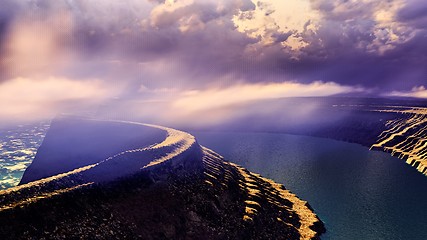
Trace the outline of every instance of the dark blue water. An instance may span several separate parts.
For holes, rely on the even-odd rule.
[[[427,178],[399,159],[382,152],[372,151],[360,145],[320,138],[282,134],[254,133],[238,133],[192,132],[201,144],[218,152],[228,159],[264,176],[281,183],[301,198],[308,201],[318,215],[325,222],[327,233],[322,235],[322,239],[338,239],[342,240],[357,239],[382,239],[423,240],[427,239]]]

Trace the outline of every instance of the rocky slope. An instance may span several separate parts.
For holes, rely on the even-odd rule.
[[[0,239],[68,239],[72,238],[95,239],[316,239],[324,230],[323,225],[307,204],[288,191],[283,186],[224,160],[221,156],[210,150],[199,146],[195,138],[187,133],[167,128],[149,125],[88,120],[61,119],[54,121],[38,154],[32,165],[25,174],[28,183],[0,192]],[[134,136],[142,134],[151,139],[151,142],[136,138],[132,139],[125,148],[120,144],[123,140],[115,131],[130,125]],[[102,137],[98,140],[94,133],[89,134],[89,147],[85,147],[86,135],[73,129],[95,125],[101,126]],[[40,175],[41,171],[31,172],[36,169],[46,169],[54,161],[59,167],[63,161],[68,163],[67,170],[55,168],[47,175]],[[92,146],[99,150],[95,157],[88,155]],[[93,142],[102,140],[107,142],[107,148]],[[74,146],[66,145],[68,134],[71,138]],[[101,154],[106,148],[112,155],[107,157]],[[117,142],[104,138],[116,136]],[[76,150],[69,153],[63,152],[70,148]],[[69,163],[78,157],[77,163]],[[54,149],[49,148],[53,142]],[[56,174],[60,170],[64,172]]]
[[[401,108],[382,110],[377,111],[397,113],[400,115],[394,119],[387,122],[386,125],[387,129],[381,133],[376,143],[372,145],[371,149],[378,149],[386,151],[401,158],[406,160],[406,162],[417,169],[418,171],[427,176],[427,108],[417,107],[412,108]]]

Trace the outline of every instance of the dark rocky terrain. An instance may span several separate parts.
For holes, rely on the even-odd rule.
[[[226,161],[213,151],[201,147],[185,133],[167,129],[169,137],[173,137],[150,147],[119,154],[108,161],[36,181],[0,192],[0,239],[317,239],[325,230],[322,223],[313,212],[307,203],[299,199],[280,185]],[[161,149],[164,155],[154,155],[165,161],[148,162],[142,158],[140,164],[132,174],[127,174],[112,178],[94,178],[90,174],[106,174],[121,170],[110,167],[112,163],[129,161],[129,169],[137,166],[134,158],[147,151],[152,154],[156,149]],[[61,121],[53,122],[53,130],[61,125]],[[45,138],[54,138],[52,132]],[[180,154],[173,155],[177,148]],[[47,149],[50,144],[44,145]],[[161,147],[166,146],[166,150]]]

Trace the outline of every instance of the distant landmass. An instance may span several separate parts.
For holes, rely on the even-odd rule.
[[[332,97],[299,97],[275,99],[269,99],[261,101],[250,101],[233,105],[226,108],[211,109],[204,111],[196,112],[197,116],[227,116],[226,120],[215,123],[203,125],[169,122],[164,123],[173,127],[190,131],[229,131],[286,133],[328,138],[359,144],[375,150],[386,151],[401,158],[425,175],[427,174],[427,99],[406,98],[353,97],[344,95]],[[99,109],[97,114],[101,116],[133,116],[126,109],[125,105],[121,108],[121,101],[114,102],[115,109],[123,109],[123,112],[113,113],[107,107]],[[161,108],[163,103],[157,103],[156,107]],[[136,117],[128,120],[141,120]],[[142,102],[140,108],[146,107]]]
[[[0,239],[40,239],[44,238],[65,239],[73,238],[96,239],[196,239],[202,238],[217,239],[316,239],[325,231],[323,224],[307,203],[288,191],[281,185],[225,160],[215,152],[199,145],[194,137],[187,133],[169,128],[152,125],[127,122],[108,121],[63,117],[54,120],[30,167],[26,170],[19,186],[0,191],[0,222]]]

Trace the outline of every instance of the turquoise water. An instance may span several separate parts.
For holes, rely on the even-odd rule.
[[[228,159],[264,176],[281,183],[301,198],[308,201],[318,215],[325,222],[327,233],[322,235],[322,239],[338,239],[342,240],[359,239],[382,239],[423,240],[427,239],[427,178],[399,159],[391,156],[387,153],[375,151],[370,151],[365,147],[355,144],[320,138],[282,134],[253,133],[193,132],[199,143],[216,151]]]
[[[28,125],[20,125],[12,128],[0,129],[0,190],[16,186],[19,182],[25,170],[31,163],[42,141],[49,126],[47,122]]]

